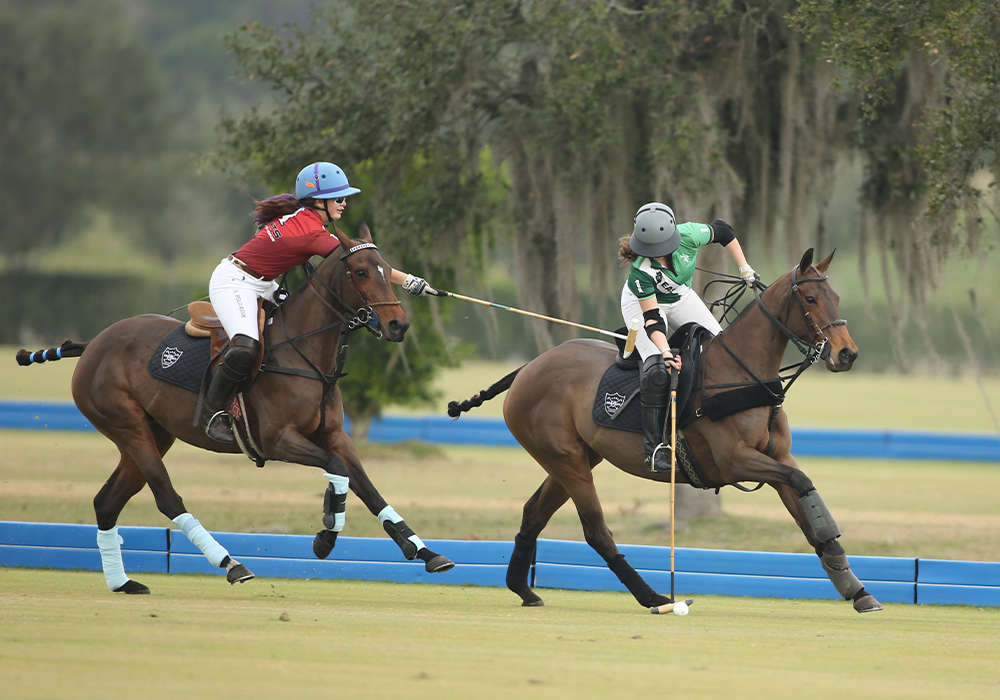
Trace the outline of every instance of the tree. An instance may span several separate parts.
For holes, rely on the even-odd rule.
[[[866,157],[867,169],[862,196],[867,213],[864,236],[871,239],[881,260],[881,276],[896,313],[890,317],[897,354],[902,358],[901,328],[909,317],[908,301],[921,310],[936,285],[938,265],[952,255],[972,256],[981,250],[982,214],[988,210],[998,224],[996,212],[985,205],[983,195],[992,190],[995,196],[1000,167],[1000,49],[1000,6],[993,0],[882,2],[831,3],[818,0],[803,0],[793,14],[793,23],[811,39],[818,40],[827,63],[837,68],[840,84],[860,107],[862,117],[857,125],[857,145]],[[913,315],[928,340],[928,351],[933,357],[935,342],[921,312]],[[901,273],[901,288],[896,291],[887,272],[890,260]]]
[[[164,83],[160,72],[117,14],[118,4],[109,0],[88,3],[12,1],[0,7],[0,54],[4,69],[0,74],[0,99],[4,106],[0,145],[5,164],[0,177],[0,207],[4,212],[4,252],[16,261],[25,251],[51,244],[81,228],[86,215],[101,207],[112,211],[122,223],[135,224],[162,210],[172,184],[156,158],[164,150],[169,116],[164,109]],[[47,202],[42,213],[38,203]]]

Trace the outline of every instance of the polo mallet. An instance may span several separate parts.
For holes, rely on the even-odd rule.
[[[670,378],[670,478],[670,588],[669,597],[673,601],[675,593],[675,505],[676,483],[676,396],[679,372],[671,367]],[[651,614],[667,614],[673,612],[677,603],[672,602],[650,608]],[[686,608],[693,604],[693,599],[687,599],[683,615],[687,612]]]
[[[623,357],[628,357],[634,348],[635,338],[641,323],[640,318],[632,319],[628,325],[629,331],[627,336],[614,332],[579,323],[556,318],[468,296],[444,290],[436,290],[436,296],[449,297],[519,314],[529,317],[578,328],[607,336],[625,340],[627,345]]]

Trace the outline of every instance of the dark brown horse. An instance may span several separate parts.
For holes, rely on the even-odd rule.
[[[454,562],[429,550],[381,496],[365,472],[350,436],[344,430],[344,407],[336,379],[340,369],[338,352],[351,328],[365,327],[387,340],[401,342],[409,323],[387,279],[391,270],[372,241],[366,225],[358,242],[337,231],[341,244],[281,306],[262,337],[267,351],[264,369],[244,394],[247,411],[255,428],[253,436],[264,458],[323,468],[330,480],[325,500],[324,529],[317,534],[313,548],[319,558],[329,555],[342,524],[348,483],[409,558],[421,557],[428,572],[450,570]],[[146,594],[146,587],[124,576],[115,522],[127,501],[148,483],[160,511],[179,525],[215,566],[226,568],[230,583],[251,578],[252,574],[232,558],[189,513],[171,482],[162,458],[176,439],[217,453],[239,451],[207,438],[195,417],[197,394],[154,378],[146,366],[159,343],[181,323],[162,315],[140,315],[112,324],[88,343],[64,345],[70,352],[47,351],[48,360],[82,353],[72,379],[72,395],[81,412],[118,447],[121,457],[116,469],[94,499],[102,561],[110,589]],[[21,350],[18,360],[28,365],[32,356]]]
[[[569,341],[547,351],[472,399],[457,405],[452,415],[510,388],[504,403],[504,418],[512,433],[549,475],[524,506],[522,522],[508,567],[507,585],[528,606],[543,604],[529,586],[528,576],[536,540],[554,512],[571,498],[579,514],[585,538],[642,606],[651,607],[672,601],[652,590],[618,550],[606,523],[590,470],[604,459],[632,475],[656,481],[669,481],[669,474],[652,473],[644,465],[642,440],[639,434],[600,426],[592,419],[592,407],[599,380],[616,358],[616,348],[606,342],[588,339]],[[809,249],[795,268],[772,284],[717,337],[708,344],[702,356],[702,383],[695,390],[695,400],[733,386],[755,386],[780,377],[782,356],[790,340],[807,354],[802,369],[822,352],[828,371],[849,371],[858,352],[844,322],[838,318],[839,299],[825,275],[834,254],[813,266],[813,249]],[[717,420],[699,416],[683,428],[683,436],[709,487],[748,481],[763,482],[773,487],[815,551],[836,589],[862,613],[882,608],[850,570],[836,523],[811,482],[790,454],[791,438],[786,414],[780,406],[751,408]],[[677,470],[677,482],[691,483],[682,470]]]

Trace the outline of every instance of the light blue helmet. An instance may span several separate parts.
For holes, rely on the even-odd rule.
[[[326,199],[345,197],[361,192],[361,190],[350,186],[346,175],[340,167],[330,162],[315,162],[302,169],[297,176],[295,186],[295,196],[300,200],[305,198]]]

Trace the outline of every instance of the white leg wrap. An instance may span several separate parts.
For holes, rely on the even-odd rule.
[[[123,540],[119,535],[117,525],[108,530],[102,530],[98,529],[96,538],[101,557],[103,571],[109,590],[114,590],[124,585],[129,579],[125,572],[122,559],[120,546]]]
[[[324,471],[324,476],[331,482],[335,494],[346,496],[349,488],[349,477],[336,475]],[[340,532],[344,529],[345,523],[345,512],[343,510],[334,513],[335,522],[332,530],[336,532]]]
[[[394,523],[403,522],[404,519],[397,513],[391,505],[388,505],[380,511],[378,515],[380,522],[384,522],[388,521]],[[413,534],[406,538],[415,545],[418,551],[426,546],[419,536]]]
[[[213,566],[219,567],[222,561],[229,555],[228,551],[218,543],[206,529],[189,513],[183,513],[172,520],[184,533],[192,543],[200,549]]]
[[[395,523],[402,521],[403,519],[394,509],[391,505],[386,505],[379,513],[377,517],[382,522],[389,521]]]

